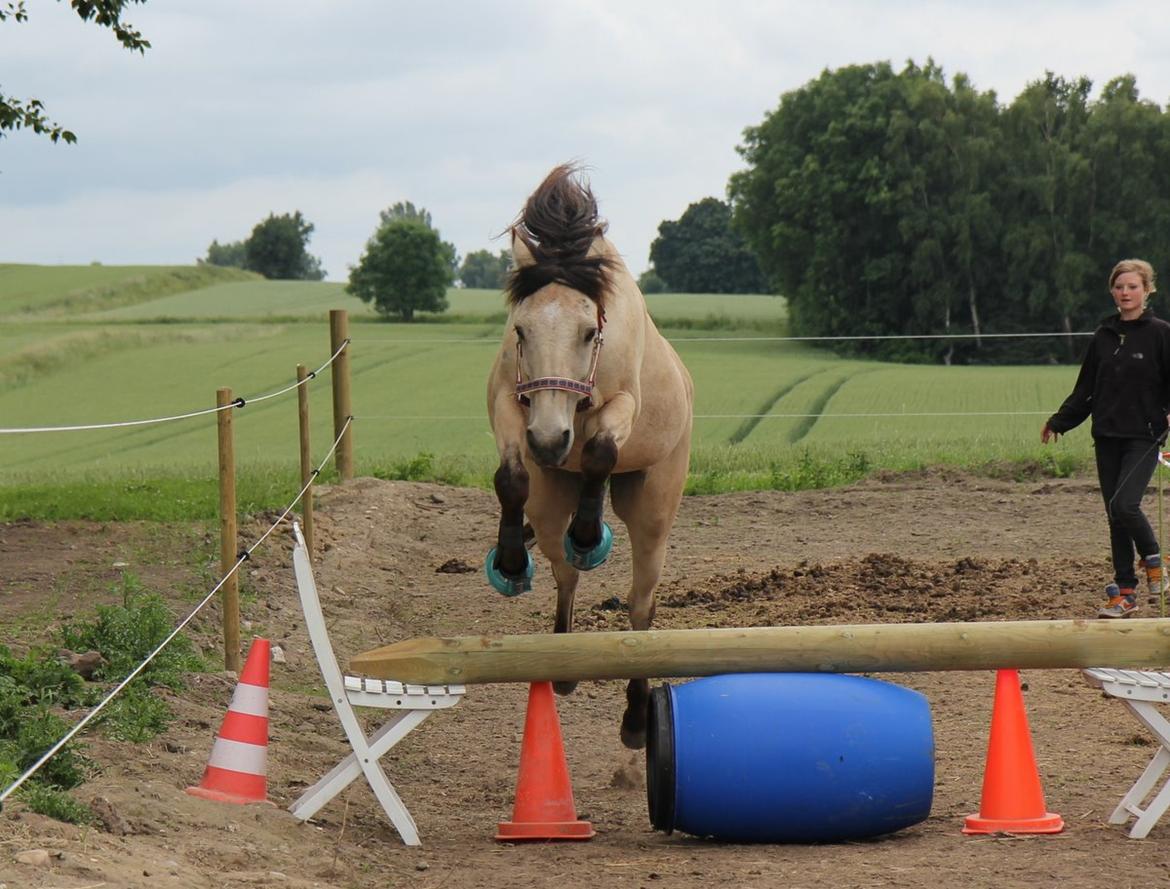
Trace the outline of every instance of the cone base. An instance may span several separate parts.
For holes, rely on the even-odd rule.
[[[252,797],[210,789],[200,786],[188,786],[185,792],[191,795],[214,801],[231,803],[242,805],[246,804],[263,803],[273,804],[265,797]]]
[[[535,840],[589,840],[595,836],[595,832],[590,822],[577,820],[568,822],[499,822],[495,839],[502,841]]]
[[[997,833],[1024,834],[1052,834],[1061,832],[1065,826],[1061,815],[1046,812],[1044,815],[1030,818],[1008,819],[984,818],[977,814],[966,817],[962,833],[969,835],[977,835]]]

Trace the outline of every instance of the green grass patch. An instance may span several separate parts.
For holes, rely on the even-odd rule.
[[[904,440],[877,446],[864,442],[829,445],[813,441],[778,448],[772,445],[722,444],[697,445],[693,448],[686,494],[711,494],[750,490],[800,490],[847,484],[876,471],[916,471],[931,466],[950,467],[986,477],[1008,479],[1064,478],[1093,472],[1092,450],[1087,433],[1065,439],[1060,446],[1044,448],[1012,437],[986,441],[976,450],[963,443]],[[111,473],[80,479],[10,481],[0,502],[0,521],[88,519],[98,521],[214,521],[218,516],[218,481],[210,467],[207,475],[137,474],[130,480]],[[493,452],[474,456],[420,451],[411,456],[357,461],[357,474],[389,480],[419,481],[490,490],[498,461]],[[285,509],[300,489],[299,470],[268,465],[240,470],[237,486],[238,512],[244,516]],[[318,480],[322,485],[337,482],[336,473],[331,469]]]
[[[219,512],[219,488],[214,466],[205,473],[197,474],[160,469],[124,474],[109,471],[73,478],[51,480],[37,477],[14,478],[7,481],[0,503],[0,521],[30,520],[49,521],[84,519],[99,521],[143,521],[174,522],[217,519]],[[301,488],[299,468],[270,466],[249,467],[237,480],[237,507],[240,514],[247,515],[285,507]],[[336,473],[330,469],[318,478],[322,485],[336,480]]]
[[[901,447],[890,451],[859,445],[836,448],[810,443],[780,451],[771,447],[739,446],[706,447],[693,451],[686,494],[712,494],[754,490],[775,490],[792,491],[826,488],[852,483],[878,471],[912,472],[931,467],[949,467],[984,477],[1024,481],[1042,478],[1063,478],[1092,472],[1094,465],[1091,447],[1045,450],[1018,442],[1005,442],[1002,446],[979,452],[945,446]]]
[[[37,334],[16,347],[0,352],[0,388],[9,389],[28,384],[38,379],[58,375],[59,379],[106,356],[113,356],[115,361],[125,361],[128,355],[136,354],[148,347],[169,348],[184,344],[205,348],[225,338],[221,335],[212,337],[211,332],[173,327],[167,328],[104,328],[36,325],[30,328]]]
[[[6,647],[0,645],[0,787],[7,787],[70,730],[62,712],[95,705],[108,687],[125,678],[173,631],[174,620],[160,596],[144,590],[133,575],[124,574],[121,585],[122,604],[98,607],[94,619],[74,621],[63,627],[52,650],[34,648],[18,658]],[[96,719],[108,737],[141,744],[163,731],[172,717],[168,705],[152,690],[161,686],[181,691],[187,672],[206,669],[187,637],[177,635]],[[17,794],[31,810],[76,824],[88,821],[91,813],[66,793],[82,783],[94,767],[75,738],[41,766]],[[89,683],[57,660],[53,652],[59,646],[78,652],[97,651],[103,660]]]
[[[95,820],[94,813],[89,807],[78,801],[63,790],[45,784],[31,783],[21,788],[20,798],[31,811],[64,822],[82,825],[92,824]]]
[[[497,458],[485,406],[485,381],[503,331],[503,294],[488,290],[453,290],[443,324],[384,323],[335,283],[234,280],[105,309],[86,320],[28,321],[0,326],[0,414],[6,427],[65,426],[165,417],[214,407],[216,389],[227,386],[249,403],[232,411],[240,511],[283,508],[299,488],[296,395],[257,400],[293,382],[298,363],[314,370],[331,354],[325,311],[340,304],[354,312],[350,329],[354,451],[358,474],[488,487]],[[808,453],[814,461],[834,463],[849,453],[864,454],[871,469],[896,470],[938,464],[991,473],[1067,472],[1091,459],[1089,434],[1081,429],[1046,450],[1037,441],[1041,422],[1066,396],[1076,372],[1070,367],[936,367],[846,359],[804,343],[763,335],[786,324],[785,301],[769,296],[654,294],[647,301],[696,383],[691,490],[784,486],[804,476],[785,474]],[[0,435],[0,517],[181,520],[214,518],[217,509],[216,418],[209,414],[180,421],[93,431]],[[333,439],[329,370],[308,385],[313,459],[321,459]],[[92,274],[95,280],[61,280],[55,287],[110,286],[113,269],[75,267],[69,275]]]
[[[105,311],[149,301],[172,294],[196,290],[226,281],[263,279],[253,273],[207,265],[189,266],[45,266],[0,264],[0,315],[20,314],[25,316],[58,317]]]

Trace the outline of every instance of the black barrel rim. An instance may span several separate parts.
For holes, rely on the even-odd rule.
[[[647,749],[646,759],[648,808],[652,828],[664,831],[668,834],[673,832],[675,822],[676,772],[673,716],[671,688],[667,683],[652,690],[648,704]]]

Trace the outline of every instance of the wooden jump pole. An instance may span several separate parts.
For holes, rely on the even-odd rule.
[[[234,567],[238,559],[238,543],[234,452],[232,418],[234,408],[228,407],[234,403],[232,388],[219,388],[217,392],[217,407],[221,408],[217,413],[221,571],[225,576]],[[221,587],[221,604],[225,659],[225,669],[238,672],[241,668],[238,575],[234,571]]]
[[[299,445],[301,476],[301,485],[305,489],[302,499],[302,514],[303,534],[310,559],[314,551],[313,540],[313,489],[311,484],[313,469],[311,458],[309,408],[309,393],[305,382],[308,378],[308,372],[304,365],[297,364],[296,377],[299,384],[298,395]]]
[[[342,481],[353,480],[353,432],[352,423],[346,430],[346,422],[352,415],[350,377],[349,347],[337,352],[348,337],[348,313],[344,310],[329,310],[330,326],[331,355],[337,353],[331,368],[334,438],[341,437],[335,453],[335,466]]]
[[[685,677],[747,672],[890,672],[1101,667],[1138,668],[1170,664],[1170,618],[1116,621],[1074,620],[772,627],[729,629],[663,630],[407,639],[351,658],[350,670],[374,677],[418,684],[430,684]]]

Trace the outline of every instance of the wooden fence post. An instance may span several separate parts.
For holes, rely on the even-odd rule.
[[[335,466],[342,481],[353,480],[353,424],[341,435],[348,419],[352,416],[350,378],[349,345],[334,358],[331,368],[333,407],[334,439],[341,437],[335,453]],[[330,310],[330,324],[331,354],[336,353],[348,336],[348,313],[344,310]]]
[[[313,532],[313,498],[311,453],[310,447],[309,400],[308,386],[304,385],[309,376],[304,365],[297,365],[296,377],[299,384],[298,393],[298,404],[301,482],[304,492],[302,496],[302,510],[303,530],[308,554],[311,560],[314,549]]]
[[[232,424],[233,409],[229,407],[234,401],[231,388],[219,388],[217,392],[217,407],[222,408],[217,412],[218,439],[221,572],[226,575],[238,561],[238,545],[234,450]],[[224,637],[225,669],[238,672],[241,667],[238,575],[234,571],[221,588],[222,620]]]

